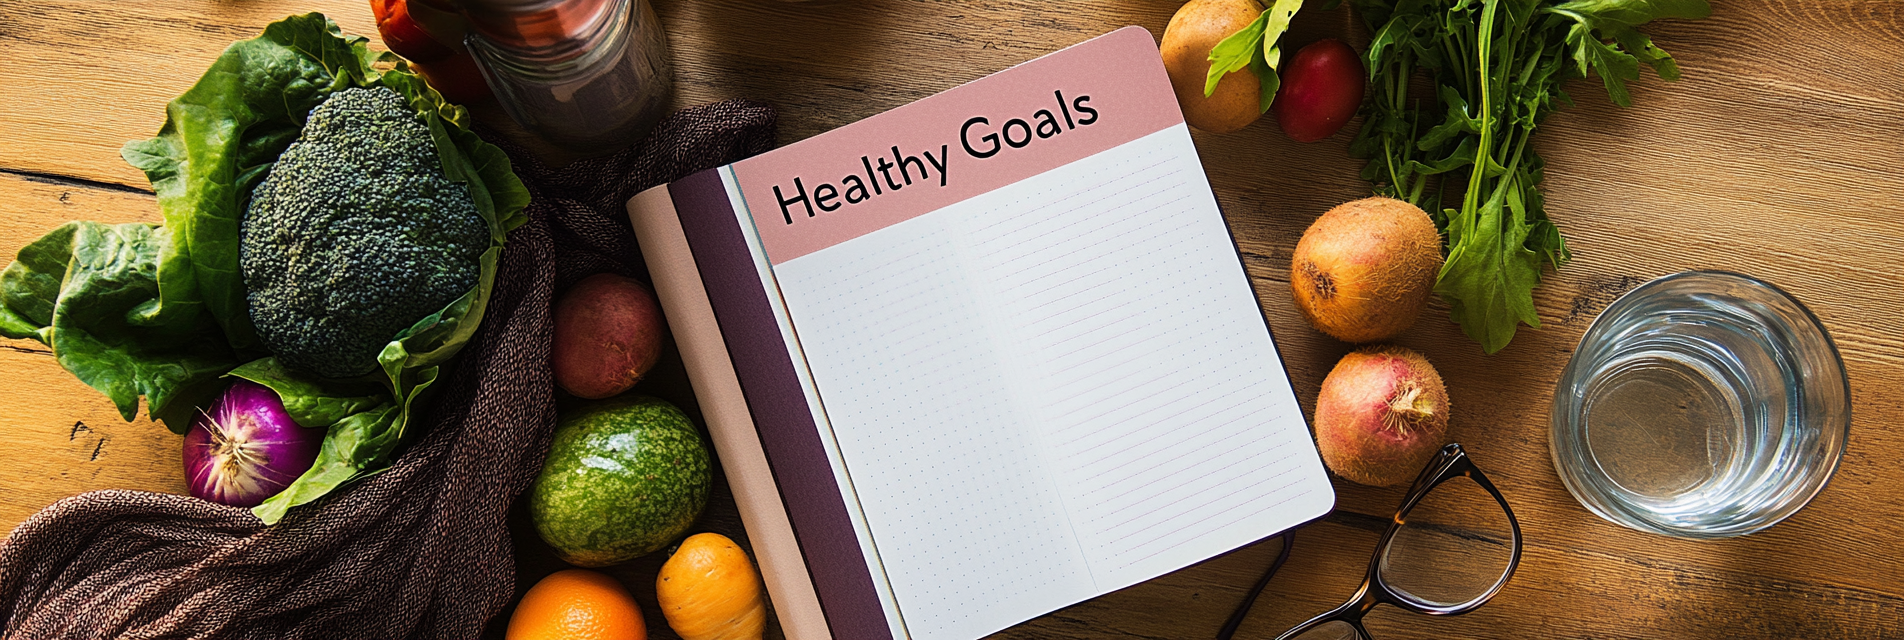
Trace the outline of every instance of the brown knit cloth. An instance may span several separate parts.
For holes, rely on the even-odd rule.
[[[387,471],[344,487],[317,503],[293,509],[279,525],[265,528],[249,511],[176,495],[120,490],[95,491],[56,502],[18,526],[0,548],[0,636],[10,640],[53,638],[475,638],[514,595],[514,563],[506,515],[511,503],[540,470],[555,417],[549,357],[552,293],[586,275],[604,270],[644,275],[622,203],[641,189],[767,150],[774,143],[774,112],[764,104],[730,101],[681,111],[662,123],[647,140],[617,155],[551,170],[504,143],[532,194],[527,223],[510,234],[482,329],[465,350],[409,447]]]

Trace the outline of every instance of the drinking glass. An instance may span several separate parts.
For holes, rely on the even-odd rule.
[[[1550,440],[1555,467],[1564,485],[1586,508],[1608,520],[1641,531],[1698,539],[1744,535],[1772,526],[1797,512],[1824,488],[1841,461],[1850,427],[1851,395],[1843,362],[1822,322],[1799,300],[1766,281],[1729,272],[1689,271],[1662,277],[1628,292],[1609,305],[1588,328],[1555,387]]]
[[[1448,444],[1438,451],[1410,488],[1375,550],[1363,583],[1348,601],[1277,636],[1277,640],[1372,640],[1361,619],[1377,605],[1385,603],[1416,613],[1441,616],[1463,614],[1483,605],[1502,589],[1515,571],[1523,549],[1517,521],[1504,498],[1458,444]],[[1217,636],[1219,640],[1229,640],[1268,581],[1286,560],[1293,546],[1293,532],[1284,532],[1278,558],[1253,587]]]

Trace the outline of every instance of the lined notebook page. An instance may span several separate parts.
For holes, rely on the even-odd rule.
[[[1184,125],[1178,124],[1040,175],[775,265],[773,271],[908,633],[917,638],[973,638],[1074,602],[1151,578],[1324,514],[1334,500]]]
[[[1003,320],[996,326],[1011,334],[1030,426],[1037,431],[1098,589],[1103,592],[1127,586],[1290,526],[1289,513],[1322,514],[1333,502],[1293,395],[1186,131],[1180,124],[999,193],[966,218],[971,258]]]

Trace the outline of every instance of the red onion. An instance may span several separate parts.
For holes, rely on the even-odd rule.
[[[209,413],[202,410],[185,437],[183,457],[190,493],[196,497],[231,506],[254,507],[287,487],[313,465],[327,430],[300,426],[290,418],[275,390],[241,378],[232,384],[211,406]]]

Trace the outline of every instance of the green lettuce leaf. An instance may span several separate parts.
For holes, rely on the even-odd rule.
[[[1519,188],[1501,189],[1470,213],[1447,210],[1449,251],[1435,284],[1435,292],[1450,303],[1452,317],[1469,337],[1481,345],[1485,353],[1493,354],[1506,346],[1515,335],[1519,322],[1538,329],[1541,325],[1531,295],[1540,280],[1543,256],[1524,245],[1534,226],[1526,223],[1528,213]]]
[[[34,339],[50,346],[52,317],[72,252],[72,238],[83,223],[74,222],[64,225],[22,248],[13,263],[0,273],[0,335],[15,339]]]
[[[474,336],[491,293],[506,232],[525,222],[529,194],[502,151],[473,134],[466,109],[450,104],[393,55],[370,51],[365,38],[346,35],[323,14],[311,13],[273,22],[260,36],[230,45],[193,87],[168,105],[168,119],[155,138],[127,143],[120,154],[153,182],[165,225],[70,223],[29,245],[0,276],[0,335],[47,342],[65,369],[111,398],[129,421],[143,395],[150,415],[182,434],[194,408],[209,401],[231,374],[278,390],[293,418],[305,427],[328,429],[318,464],[281,494],[253,510],[261,519],[274,524],[289,508],[318,499],[348,481],[386,466],[443,366]],[[379,358],[380,371],[360,379],[331,381],[287,370],[268,356],[252,330],[239,263],[239,228],[252,191],[299,133],[309,112],[336,90],[382,85],[405,97],[430,127],[446,177],[466,183],[492,238],[476,288],[394,337]]]
[[[1623,106],[1632,103],[1628,83],[1639,79],[1643,64],[1668,81],[1681,75],[1674,59],[1636,28],[1659,18],[1699,19],[1711,14],[1704,0],[1352,0],[1373,35],[1366,53],[1370,98],[1363,109],[1364,121],[1349,149],[1352,155],[1369,159],[1360,174],[1378,193],[1403,199],[1426,210],[1445,236],[1446,258],[1434,290],[1449,303],[1453,319],[1490,354],[1506,347],[1521,324],[1539,328],[1532,292],[1541,280],[1543,264],[1559,268],[1572,258],[1567,242],[1546,212],[1542,184],[1546,164],[1530,142],[1546,117],[1572,102],[1561,84],[1598,75],[1612,101]],[[1424,80],[1434,87],[1434,100],[1426,100],[1414,86]],[[1459,198],[1459,208],[1442,207],[1445,198]]]
[[[1546,9],[1550,12],[1570,15],[1582,20],[1593,22],[1592,26],[1618,25],[1635,28],[1656,19],[1672,18],[1681,19],[1703,19],[1710,16],[1711,8],[1706,0],[1571,0]]]
[[[60,365],[113,401],[124,420],[134,420],[141,396],[148,398],[150,415],[182,434],[189,425],[194,407],[218,392],[217,378],[240,361],[209,320],[201,314],[172,321],[156,311],[160,290],[158,265],[171,237],[166,228],[144,223],[108,224],[71,221],[26,246],[0,276],[0,333],[12,338],[38,340],[51,347]]]
[[[371,380],[328,380],[283,367],[273,358],[263,358],[235,368],[228,375],[258,383],[277,392],[291,418],[302,427],[327,430],[315,464],[289,486],[252,510],[265,523],[275,523],[292,507],[316,500],[353,478],[381,469],[401,439],[407,407],[399,406],[385,387]],[[437,368],[431,367],[428,375],[433,379]]]
[[[350,416],[393,404],[382,386],[367,380],[338,380],[326,379],[285,367],[272,358],[263,358],[242,365],[229,371],[228,376],[246,379],[272,389],[278,393],[288,415],[301,426],[309,428],[326,428]]]
[[[1255,57],[1262,55],[1262,44],[1265,26],[1269,16],[1268,12],[1264,12],[1248,25],[1227,37],[1214,46],[1208,57],[1210,64],[1206,77],[1205,96],[1211,96],[1223,76],[1243,69],[1251,65]]]

